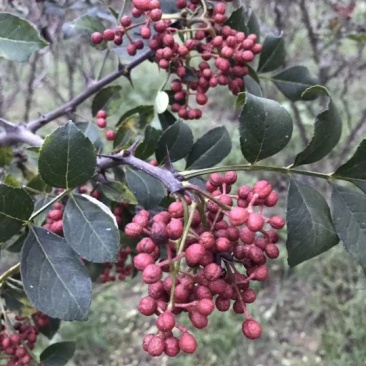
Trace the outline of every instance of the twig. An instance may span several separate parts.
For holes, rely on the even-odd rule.
[[[131,70],[146,60],[151,58],[154,52],[149,50],[137,57],[130,63],[126,65],[122,65],[118,70],[113,72],[102,79],[98,81],[92,83],[81,93],[63,105],[48,113],[35,120],[28,122],[25,127],[28,131],[35,132],[49,122],[54,120],[73,111],[79,105],[102,88],[122,76],[129,77]],[[0,146],[1,144],[1,135],[0,137]]]

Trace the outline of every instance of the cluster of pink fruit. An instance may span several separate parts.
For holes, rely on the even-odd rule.
[[[196,209],[190,196],[181,196],[165,210],[152,216],[147,210],[140,210],[125,227],[125,232],[128,236],[140,239],[136,248],[138,253],[134,258],[134,267],[142,273],[142,279],[148,286],[148,295],[141,299],[138,308],[143,315],[148,316],[156,315],[157,334],[146,334],[142,346],[151,356],[158,356],[164,353],[173,357],[180,352],[193,353],[197,347],[196,339],[187,329],[178,323],[177,316],[182,313],[187,313],[193,326],[199,329],[205,328],[208,324],[208,318],[215,308],[219,311],[227,311],[231,308],[235,313],[244,314],[245,319],[242,325],[243,334],[250,339],[260,338],[262,332],[259,323],[253,320],[246,306],[256,300],[256,293],[250,287],[251,281],[264,281],[268,276],[267,259],[277,258],[279,254],[277,229],[282,229],[286,223],[280,216],[265,217],[263,208],[275,206],[279,198],[268,181],[259,181],[252,187],[241,185],[235,193],[231,193],[232,185],[238,180],[236,172],[231,171],[224,174],[212,173],[206,185],[207,191],[203,196],[201,190],[192,188],[200,196],[201,208]],[[203,197],[206,201],[202,207]]]

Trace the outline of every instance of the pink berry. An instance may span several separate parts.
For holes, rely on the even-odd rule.
[[[171,331],[175,326],[175,317],[171,312],[167,311],[159,315],[158,319],[157,317],[156,325],[159,330],[163,332]]]
[[[94,44],[100,44],[103,40],[103,34],[102,34],[99,32],[94,32],[91,36],[91,42]]]
[[[262,229],[264,224],[264,220],[262,216],[258,213],[250,213],[247,222],[247,226],[250,230],[254,232],[263,230]]]
[[[197,348],[197,342],[194,336],[191,334],[187,332],[184,332],[179,340],[179,345],[181,350],[186,353],[190,353],[190,354],[195,352]]]
[[[249,339],[257,339],[261,337],[262,332],[261,327],[259,323],[253,320],[245,320],[247,321],[243,322],[242,329],[243,334]]]

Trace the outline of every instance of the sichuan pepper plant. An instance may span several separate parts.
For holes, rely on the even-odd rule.
[[[285,68],[285,44],[281,35],[269,35],[261,39],[255,14],[231,1],[180,0],[168,2],[156,0],[133,0],[130,8],[123,2],[119,14],[110,8],[113,25],[88,15],[74,20],[74,28],[88,34],[90,45],[100,51],[101,65],[106,62],[102,52],[115,52],[119,59],[115,71],[101,78],[89,82],[84,91],[49,112],[45,111],[36,119],[15,122],[0,118],[0,231],[1,249],[19,253],[19,263],[0,274],[1,313],[0,336],[1,363],[11,366],[64,364],[72,357],[75,345],[71,342],[60,342],[47,347],[39,356],[33,350],[40,334],[52,338],[62,321],[87,320],[94,284],[120,280],[141,272],[141,279],[146,285],[146,294],[138,304],[139,313],[156,319],[156,331],[145,335],[141,346],[151,356],[177,356],[180,352],[193,353],[199,347],[194,333],[209,326],[209,316],[215,311],[233,311],[241,316],[243,337],[254,341],[265,331],[250,313],[251,304],[256,300],[256,293],[251,287],[253,281],[265,281],[270,274],[266,263],[277,258],[284,249],[278,231],[287,226],[286,246],[289,266],[294,266],[325,252],[339,243],[365,268],[366,146],[364,139],[350,158],[328,172],[309,170],[308,165],[327,157],[341,140],[342,122],[330,92],[302,65]],[[248,163],[234,166],[216,166],[231,152],[232,142],[226,126],[214,127],[195,140],[190,126],[199,122],[211,97],[210,90],[218,88],[237,97],[234,108],[240,110],[238,133],[242,155]],[[265,165],[262,161],[281,152],[292,139],[293,119],[283,104],[263,96],[262,79],[271,81],[286,98],[301,105],[320,104],[323,109],[315,118],[312,140],[303,150],[296,151],[290,164]],[[110,122],[110,102],[124,104],[124,99],[119,86],[110,84],[121,77],[132,81],[131,72],[146,61],[156,64],[165,76],[165,83],[157,93],[154,105],[136,106],[120,116],[114,127]],[[9,61],[24,62],[34,53],[46,52],[49,46],[31,23],[14,14],[0,13],[0,55]],[[276,206],[280,198],[273,186],[282,176],[288,183],[286,217]],[[252,186],[238,178],[237,171],[272,173],[270,181],[260,179]],[[79,122],[77,108],[91,97],[92,103],[90,122]],[[329,198],[303,179],[307,176],[328,183],[332,193]],[[61,125],[45,136],[39,130],[58,118]],[[12,175],[14,165],[24,173],[22,178]],[[188,315],[191,326],[183,326],[181,319]],[[185,168],[178,171],[176,161]]]

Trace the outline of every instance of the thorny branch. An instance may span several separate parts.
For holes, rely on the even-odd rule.
[[[0,146],[9,146],[18,143],[24,143],[33,146],[40,146],[43,142],[42,138],[35,134],[36,131],[48,123],[62,116],[67,115],[72,112],[83,102],[102,88],[122,76],[129,78],[131,70],[146,60],[150,59],[153,55],[153,51],[149,50],[134,59],[133,61],[126,65],[122,65],[115,71],[100,80],[90,83],[84,91],[64,104],[52,111],[24,124],[20,124],[18,125],[0,118],[0,126],[4,128],[5,131],[0,133]]]

